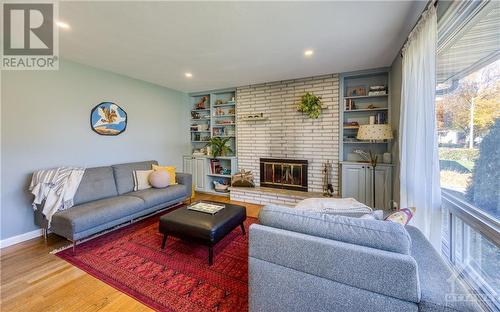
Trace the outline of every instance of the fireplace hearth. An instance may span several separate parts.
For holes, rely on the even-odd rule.
[[[308,183],[307,179],[308,173],[308,160],[287,159],[265,158],[260,158],[260,186],[273,188],[294,190],[308,192]]]

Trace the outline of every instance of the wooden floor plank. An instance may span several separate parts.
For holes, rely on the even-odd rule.
[[[0,311],[23,312],[54,311],[103,312],[152,311],[151,309],[125,294],[119,291],[50,253],[53,250],[67,245],[68,241],[50,233],[47,243],[41,238],[37,238],[15,245],[0,250]],[[194,200],[208,200],[245,205],[247,211],[247,215],[251,217],[257,217],[261,207],[260,205],[230,201],[228,197],[197,193]]]

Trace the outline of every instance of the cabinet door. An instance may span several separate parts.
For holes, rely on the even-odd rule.
[[[204,158],[195,158],[195,170],[194,168],[195,174],[193,178],[195,181],[195,188],[198,190],[204,190],[205,186],[205,176],[206,178],[205,165],[206,159]]]
[[[342,164],[342,198],[350,197],[354,198],[358,201],[366,204],[366,193],[365,186],[366,188],[365,175],[365,170],[366,165],[361,165]]]
[[[373,171],[371,166],[367,166],[366,173],[366,193],[367,201],[369,206],[375,209],[390,209],[390,202],[392,199],[392,168],[389,166],[385,166],[381,165],[375,167],[375,208],[373,205]]]
[[[183,172],[186,173],[193,175],[193,161],[192,157],[183,157]]]

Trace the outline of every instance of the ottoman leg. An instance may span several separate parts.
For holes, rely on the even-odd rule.
[[[213,247],[211,246],[209,246],[209,265],[211,266],[213,263]]]
[[[165,247],[168,235],[166,234],[165,233],[162,241],[161,249],[164,249]]]
[[[243,235],[247,235],[246,234],[245,228],[243,223],[240,224],[240,225]]]

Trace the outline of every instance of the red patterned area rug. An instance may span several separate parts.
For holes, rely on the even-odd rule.
[[[71,248],[55,253],[61,258],[150,307],[158,311],[248,311],[248,226],[258,220],[248,217],[245,223],[247,235],[243,236],[240,227],[236,228],[214,247],[214,262],[212,266],[208,266],[208,248],[171,237],[168,238],[166,249],[161,251],[162,236],[158,231],[158,215],[77,245],[76,256]]]

